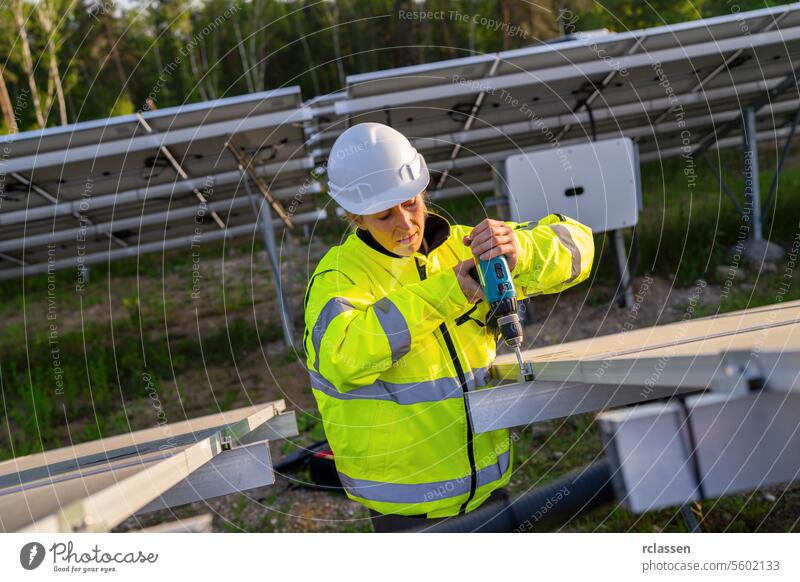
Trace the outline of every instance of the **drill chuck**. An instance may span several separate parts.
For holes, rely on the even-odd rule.
[[[523,336],[523,332],[520,320],[517,312],[497,318],[498,327],[506,344],[510,347],[516,347],[521,345]]]

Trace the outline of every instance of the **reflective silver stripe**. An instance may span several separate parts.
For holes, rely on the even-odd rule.
[[[345,392],[340,391],[321,375],[313,370],[308,370],[312,388],[339,400],[387,400],[396,404],[419,404],[423,402],[437,402],[451,398],[462,398],[464,393],[457,378],[439,378],[422,382],[386,382],[379,380],[373,384]],[[467,382],[467,389],[472,390],[485,386],[489,380],[489,368],[477,368],[468,373]]]
[[[376,316],[389,342],[392,355],[392,364],[409,352],[411,345],[411,337],[409,329],[405,320],[402,314],[392,301],[384,297],[375,303],[373,306]]]
[[[469,372],[467,378],[468,390],[474,390],[488,385],[490,378],[490,373],[489,368],[477,368]]]
[[[365,399],[370,400],[391,401],[397,404],[405,405],[429,402],[436,402],[451,398],[462,398],[463,394],[458,378],[444,378],[426,381],[403,383],[396,383],[381,381],[346,392],[338,391],[335,386],[322,376],[313,370],[309,370],[312,388],[336,399],[345,400]],[[488,368],[480,368],[472,371],[467,378],[468,389],[472,390],[487,384],[489,375]]]
[[[571,267],[571,276],[566,282],[568,283],[573,281],[580,275],[581,269],[581,255],[580,251],[573,241],[571,234],[565,226],[558,224],[547,225],[555,232],[563,246],[570,250],[572,262]]]
[[[449,480],[417,484],[401,484],[367,480],[353,478],[339,472],[340,479],[345,489],[353,495],[366,499],[379,502],[404,503],[411,504],[424,503],[457,496],[468,494],[470,490],[470,475]],[[509,468],[510,450],[498,455],[498,462],[477,471],[477,486],[480,487],[499,480]]]
[[[321,341],[328,327],[334,318],[340,314],[355,308],[346,299],[339,297],[332,297],[323,307],[312,330],[312,341],[315,352],[315,361],[314,368],[319,371],[319,356]]]

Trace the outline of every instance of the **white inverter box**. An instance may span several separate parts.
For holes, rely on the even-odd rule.
[[[628,137],[539,150],[506,157],[505,168],[511,220],[518,222],[533,221],[552,213],[563,214],[591,227],[595,233],[635,226],[641,206],[641,189],[637,146]]]

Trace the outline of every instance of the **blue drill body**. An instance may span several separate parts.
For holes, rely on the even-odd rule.
[[[478,259],[478,273],[480,278],[480,282],[489,305],[493,306],[505,300],[516,299],[516,293],[511,279],[510,270],[505,256],[499,256],[485,261]]]
[[[526,380],[534,380],[530,367],[523,362],[521,348],[523,337],[522,325],[519,318],[517,297],[506,257],[501,255],[487,260],[481,260],[475,257],[478,279],[490,308],[489,318],[495,321],[507,345],[515,350],[520,368],[522,377]]]

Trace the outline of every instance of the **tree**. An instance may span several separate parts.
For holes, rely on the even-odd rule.
[[[31,94],[34,112],[38,126],[43,129],[46,124],[42,111],[38,87],[35,77],[35,73],[32,59],[30,43],[27,28],[28,15],[25,14],[26,8],[22,0],[10,0],[10,7],[13,15],[20,44],[20,48],[22,56],[22,67],[26,76]]]

